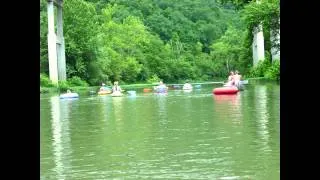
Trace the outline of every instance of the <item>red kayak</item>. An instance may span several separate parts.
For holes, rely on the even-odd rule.
[[[219,95],[220,94],[235,94],[239,91],[237,87],[218,87],[220,88],[216,88],[213,90],[213,94]]]

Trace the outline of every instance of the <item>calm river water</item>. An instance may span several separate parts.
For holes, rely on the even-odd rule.
[[[212,95],[212,90],[217,85],[202,85],[201,89],[195,89],[191,92],[184,92],[180,90],[169,90],[168,95],[158,95],[151,93],[143,93],[142,89],[136,89],[137,93],[135,97],[127,95],[120,97],[90,95],[86,92],[80,94],[80,98],[72,100],[62,100],[56,95],[45,94],[40,96],[40,114],[41,118],[40,131],[40,179],[47,179],[95,179],[195,179],[258,179],[275,180],[280,179],[280,85],[275,83],[258,83],[246,85],[245,90],[240,92],[236,95]]]

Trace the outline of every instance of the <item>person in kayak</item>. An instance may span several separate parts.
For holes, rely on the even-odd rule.
[[[103,83],[102,84],[99,90],[100,92],[105,91],[110,91],[112,90]]]
[[[113,94],[115,92],[120,92],[121,94],[122,90],[120,86],[119,87],[118,81],[115,81],[114,84],[113,88],[112,86],[112,90]]]
[[[168,88],[163,82],[164,81],[160,80],[159,85],[155,87],[154,88],[155,91],[160,92],[167,92]]]
[[[224,85],[227,86],[233,86],[235,84],[234,77],[234,73],[235,72],[231,71],[228,78],[228,82]]]
[[[241,76],[240,74],[236,69],[235,74],[233,77],[234,81],[234,85],[238,87],[239,89],[240,85],[240,82],[242,77]]]
[[[190,85],[189,81],[185,81],[187,82],[183,85],[183,89],[186,90],[191,90],[193,88],[191,84]]]

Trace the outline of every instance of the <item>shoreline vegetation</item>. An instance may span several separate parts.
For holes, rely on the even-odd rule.
[[[71,90],[76,92],[81,91],[92,91],[97,92],[100,87],[100,86],[74,86],[71,85],[66,87],[65,85],[58,87],[60,86],[55,86],[51,84],[48,86],[40,86],[40,94],[53,93],[59,93],[64,92],[68,89],[72,89]],[[158,83],[156,82],[154,83],[140,83],[126,84],[122,84],[121,87],[126,90],[130,88],[149,88],[157,85]],[[226,81],[225,80],[221,78],[214,81],[201,81],[195,82],[197,81],[192,81],[189,83],[193,85],[204,84],[222,84]],[[276,80],[265,77],[257,77],[255,78],[247,78],[244,80],[248,80],[250,85],[250,82],[262,80],[273,81],[278,81]],[[185,83],[183,82],[180,82],[176,83],[167,83],[165,84],[169,86],[178,85],[182,85]],[[106,86],[111,88],[113,86]]]
[[[102,1],[69,0],[63,2],[63,33],[65,45],[66,75],[68,79],[64,82],[59,82],[59,89],[65,92],[66,88],[77,86],[83,87],[98,86],[103,82],[110,86],[112,82],[118,81],[121,86],[128,84],[158,82],[162,79],[166,84],[173,83],[197,82],[218,81],[221,77],[223,82],[231,71],[239,71],[244,78],[263,77],[280,80],[280,0],[261,1],[259,4],[254,1],[230,1],[220,0],[216,1],[196,0],[175,1],[161,0],[132,1],[124,0]],[[44,80],[49,75],[48,46],[48,22],[47,1],[40,0],[40,87],[55,87]],[[252,47],[254,36],[252,32],[258,24],[262,24],[264,41],[264,57],[259,57],[259,63],[254,63],[253,58],[254,53]]]

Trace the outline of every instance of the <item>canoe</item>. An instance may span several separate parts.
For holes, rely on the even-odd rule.
[[[232,86],[233,87],[221,87],[213,89],[213,94],[217,95],[222,94],[235,94],[240,90],[236,87]]]

